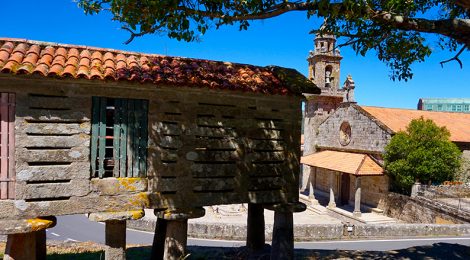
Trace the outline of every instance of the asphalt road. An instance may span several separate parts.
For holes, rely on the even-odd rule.
[[[437,243],[445,243],[458,244],[470,247],[470,237],[448,237],[446,238],[413,238],[373,240],[352,240],[332,241],[310,242],[300,242],[295,244],[295,248],[300,249],[348,250],[359,250],[376,251],[397,250],[411,247],[431,245]],[[50,240],[82,242],[87,241],[91,241],[104,244],[104,235],[105,229],[104,224],[90,221],[85,215],[73,215],[71,216],[62,216],[57,218],[57,224],[54,228],[47,230],[47,238]],[[219,247],[237,247],[244,246],[246,242],[240,241],[227,241],[200,239],[188,239],[188,245]],[[132,244],[151,245],[153,238],[153,234],[149,232],[138,231],[127,229],[127,243]]]

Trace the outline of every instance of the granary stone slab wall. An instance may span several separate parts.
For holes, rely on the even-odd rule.
[[[247,202],[259,203],[294,202],[298,200],[297,184],[299,171],[301,110],[299,97],[267,95],[177,87],[157,87],[151,84],[135,84],[123,82],[108,82],[84,80],[71,80],[0,75],[0,91],[17,93],[16,134],[17,173],[16,200],[0,200],[0,219],[4,219],[110,211],[130,211],[145,208],[187,208],[208,205]],[[91,101],[93,96],[100,96],[149,100],[149,118],[148,169],[147,178],[117,178],[91,179],[90,170]]]
[[[368,151],[368,153],[383,153],[385,147],[388,143],[391,137],[391,134],[378,125],[376,121],[366,116],[356,105],[349,103],[343,103],[340,107],[323,122],[319,127],[319,133],[316,137],[318,146],[332,148],[347,150]],[[351,128],[351,133],[350,142],[345,145],[340,143],[340,127],[343,122],[348,122]]]
[[[151,189],[160,191],[171,201],[180,206],[189,207],[243,202],[264,203],[274,200],[295,200],[298,196],[297,189],[292,189],[289,184],[298,183],[298,167],[300,140],[300,103],[279,99],[275,101],[260,97],[255,98],[237,95],[221,95],[209,96],[204,92],[164,96],[158,95],[151,99],[149,111],[150,137],[149,152],[151,158],[157,158],[151,162],[149,169],[155,172],[149,172]],[[189,197],[193,200],[183,199]],[[287,150],[297,150],[292,152]]]

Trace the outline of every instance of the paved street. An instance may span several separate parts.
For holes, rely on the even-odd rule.
[[[373,240],[330,241],[296,243],[295,247],[298,249],[313,249],[336,250],[359,250],[376,251],[395,250],[418,246],[431,245],[435,243],[454,243],[470,247],[470,237],[452,237],[450,238],[423,238],[401,239]],[[89,221],[85,215],[75,215],[58,217],[57,227],[47,230],[47,237],[49,240],[70,241],[91,241],[99,243],[104,243],[104,224]],[[238,247],[246,244],[242,241],[221,241],[201,239],[188,239],[188,245],[219,247]],[[137,244],[148,245],[152,243],[153,233],[132,230],[128,230],[127,235],[127,244]]]

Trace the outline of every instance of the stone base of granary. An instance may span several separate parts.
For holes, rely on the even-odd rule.
[[[56,222],[55,216],[43,219],[11,220],[0,221],[0,234],[8,234],[4,257],[5,260],[19,260],[23,259],[34,260],[39,260],[46,259],[46,229],[55,226]]]

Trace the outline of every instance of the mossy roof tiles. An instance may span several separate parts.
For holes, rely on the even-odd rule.
[[[82,46],[51,43],[26,40],[22,39],[0,38],[0,73],[5,74],[20,74],[32,75],[36,74],[45,77],[49,77],[112,81],[131,81],[169,86],[199,87],[220,90],[232,90],[265,94],[298,95],[305,93],[319,93],[319,89],[309,80],[295,70],[272,66],[264,67],[235,63],[148,54]]]

